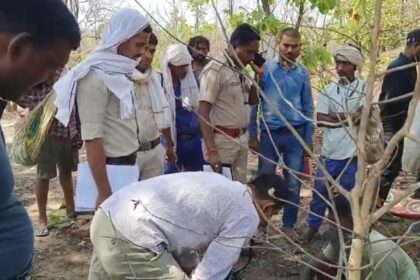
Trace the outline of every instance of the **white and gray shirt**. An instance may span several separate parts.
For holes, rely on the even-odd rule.
[[[347,85],[342,85],[336,82],[328,84],[319,94],[316,113],[330,114],[331,113],[349,113],[356,112],[363,104],[363,99],[365,95],[366,82],[364,80],[356,79],[353,82]],[[323,128],[323,136],[321,154],[324,157],[335,160],[343,160],[355,156],[356,152],[356,145],[354,140],[357,136],[357,127],[355,126],[352,128],[348,127],[330,128]]]
[[[203,172],[187,172],[156,177],[130,185],[115,193],[100,206],[110,218],[117,230],[133,243],[155,252],[160,252],[166,248],[182,267],[196,267],[191,279],[223,279],[227,276],[233,265],[238,259],[243,245],[256,231],[259,223],[259,219],[249,190],[246,185],[230,180],[219,174]],[[197,255],[204,255],[197,265]]]

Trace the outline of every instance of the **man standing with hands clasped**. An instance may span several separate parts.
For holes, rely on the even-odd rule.
[[[360,120],[362,107],[366,88],[366,81],[356,78],[355,73],[357,69],[363,64],[363,57],[360,51],[354,46],[346,45],[338,48],[334,51],[333,56],[335,60],[336,70],[339,77],[338,82],[333,82],[329,84],[320,92],[317,107],[317,112],[316,116],[319,126],[323,128],[323,136],[321,154],[320,160],[333,178],[339,181],[340,185],[347,190],[351,190],[355,183],[355,179],[357,168],[357,152],[355,138],[357,138],[358,124]],[[309,242],[314,238],[322,223],[322,218],[325,214],[327,208],[327,204],[323,198],[329,200],[328,189],[332,187],[327,185],[323,172],[318,167],[314,188],[317,192],[313,191],[312,200],[310,206],[310,214],[307,220],[309,228],[304,238]],[[347,122],[348,116],[352,121],[352,126]]]

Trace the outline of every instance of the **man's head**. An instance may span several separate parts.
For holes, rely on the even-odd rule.
[[[288,27],[282,30],[279,37],[279,42],[278,40],[280,59],[285,60],[290,63],[291,62],[295,62],[297,58],[298,58],[300,54],[301,42],[301,37],[299,31],[293,28]]]
[[[284,180],[281,176],[274,174],[263,174],[248,183],[253,192],[255,200],[262,212],[258,211],[260,218],[260,224],[266,224],[266,219],[265,221],[264,215],[268,218],[278,213],[284,204],[283,200],[287,200],[289,191],[287,186]]]
[[[350,81],[355,77],[355,73],[358,67],[362,66],[364,60],[361,51],[357,48],[353,46],[349,45],[339,46],[333,53],[333,56],[335,61],[337,74],[338,74],[340,78],[344,78]]]
[[[177,82],[185,78],[188,73],[189,69],[191,65],[192,58],[186,46],[182,44],[174,44],[169,46],[167,50],[163,59],[163,64],[162,62],[163,67],[168,67],[171,73],[172,78],[173,82]]]
[[[191,55],[192,56],[194,61],[204,64],[206,62],[206,58],[210,50],[210,41],[206,38],[203,36],[195,36],[190,39],[188,43],[188,47]]]
[[[245,23],[240,25],[235,29],[231,35],[230,40],[230,44],[232,45],[233,49],[243,66],[250,64],[254,60],[255,56],[259,49],[259,42],[261,38],[258,31],[253,27]]]
[[[114,52],[137,61],[144,52],[149,40],[149,37],[152,32],[152,29],[147,18],[138,11],[134,9],[124,8],[115,13],[108,22],[102,36],[98,49],[100,51],[107,51]]]
[[[140,62],[137,68],[140,71],[144,73],[146,71],[150,68],[153,62],[154,57],[158,43],[158,39],[154,33],[151,33],[150,35],[148,44],[144,53],[142,54]]]
[[[352,228],[353,224],[351,207],[349,202],[348,201],[344,196],[340,195],[334,197],[334,203],[341,225],[350,229]],[[336,220],[334,216],[333,212],[330,208],[329,210],[328,217],[329,220],[334,221]],[[334,225],[330,225],[334,228],[336,228],[336,226]]]
[[[181,65],[174,65],[170,63],[169,62],[168,66],[171,72],[172,77],[174,81],[178,81],[183,80],[186,76],[188,72],[190,66],[189,64]]]
[[[41,1],[27,0],[0,0],[0,97],[7,100],[17,100],[19,96],[33,87],[55,76],[58,69],[62,69],[68,61],[70,52],[78,48],[81,38],[79,27],[75,18],[61,0],[45,0]]]
[[[416,29],[412,31],[407,35],[406,46],[406,54],[413,58],[417,61],[420,61],[420,29]]]

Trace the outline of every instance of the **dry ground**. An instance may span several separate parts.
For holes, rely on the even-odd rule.
[[[35,279],[70,279],[75,280],[87,278],[90,257],[92,247],[88,238],[89,222],[90,216],[79,217],[75,224],[70,224],[65,220],[65,209],[59,209],[62,201],[62,194],[57,180],[53,180],[51,184],[48,207],[48,213],[53,226],[49,237],[36,238],[34,263],[31,275]],[[262,249],[256,249],[250,265],[240,274],[240,278],[246,280],[257,280],[298,279],[298,274],[302,267],[298,260],[307,257],[282,239],[278,239],[274,241],[284,252],[273,251]],[[16,180],[16,193],[25,206],[34,222],[36,222],[37,207],[33,192],[33,186],[36,172],[35,168],[26,168],[13,164]],[[396,224],[383,224],[376,226],[379,230],[388,235],[401,235],[407,228],[410,221],[404,220]],[[6,112],[1,124],[7,137],[6,142],[10,145],[13,133],[14,116]],[[417,266],[420,267],[420,243],[418,242],[405,248],[415,261]],[[304,187],[301,194],[302,198],[302,205],[306,206],[310,203],[311,189]],[[323,244],[323,240],[319,239],[306,249],[313,253],[318,253]],[[306,214],[300,211],[298,226],[298,232],[303,232]],[[249,156],[250,173],[255,172],[256,168],[256,156]],[[275,222],[279,224],[279,217],[275,217]]]

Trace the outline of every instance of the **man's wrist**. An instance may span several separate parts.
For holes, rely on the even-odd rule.
[[[207,147],[207,151],[208,153],[212,153],[217,152],[217,148],[213,146],[214,147]]]

